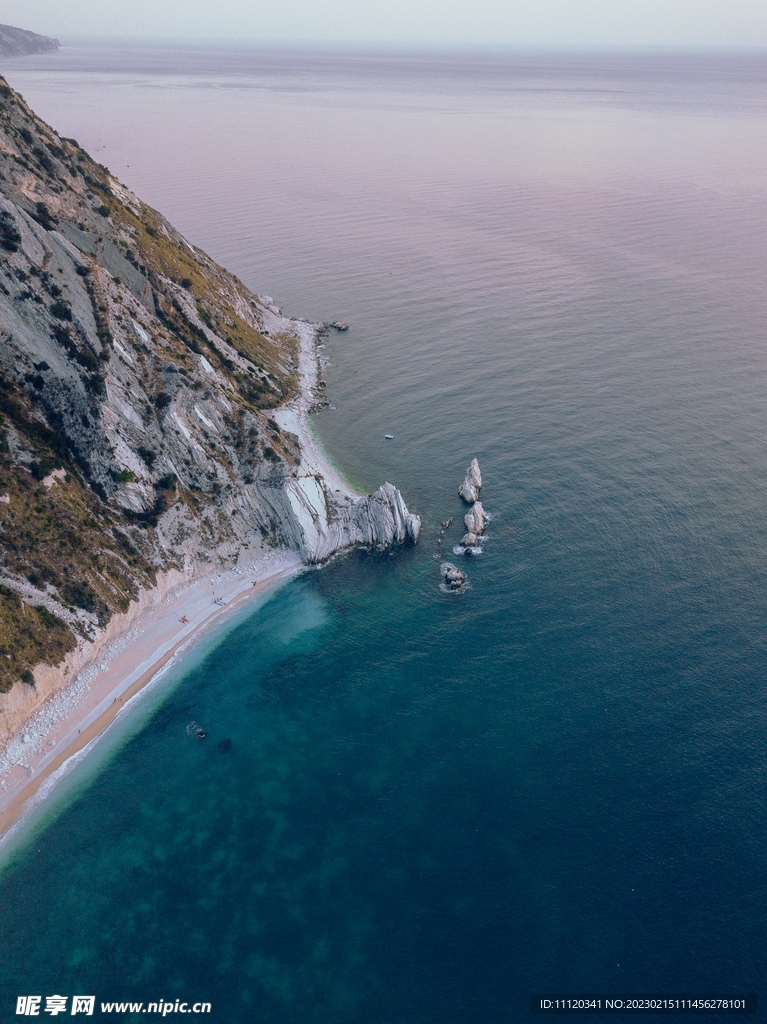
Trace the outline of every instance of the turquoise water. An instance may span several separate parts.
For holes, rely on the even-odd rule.
[[[81,49],[15,62],[4,71],[44,118],[81,143],[247,283],[295,314],[352,323],[326,347],[330,401],[316,425],[334,459],[368,488],[390,478],[425,519],[420,547],[382,556],[356,552],[290,583],[194,666],[145,725],[0,880],[1,1004],[9,1020],[18,993],[94,992],[99,1000],[211,1000],[213,1020],[405,1024],[526,1019],[530,992],[761,992],[765,969],[765,623],[767,619],[765,198],[767,63],[762,57],[448,58]],[[439,592],[438,521],[464,512],[455,490],[473,455],[483,466],[483,503],[493,514],[483,556],[468,562],[471,589],[459,597]],[[202,744],[185,732],[192,719],[209,731]]]

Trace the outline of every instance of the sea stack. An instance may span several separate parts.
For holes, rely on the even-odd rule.
[[[444,562],[441,567],[441,573],[443,577],[443,589],[452,592],[459,592],[465,589],[467,577],[465,573],[450,562]]]
[[[483,533],[486,519],[483,507],[480,501],[476,501],[464,517],[464,522],[468,533],[478,536]]]
[[[459,495],[469,504],[476,502],[482,485],[480,467],[477,459],[473,458],[466,472],[465,478],[458,491]]]

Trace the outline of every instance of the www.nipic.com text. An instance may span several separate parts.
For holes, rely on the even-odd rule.
[[[172,1013],[192,1014],[211,1013],[211,1002],[197,1002],[191,1003],[177,999],[173,1001],[160,1000],[156,1002],[99,1002],[101,1013],[139,1013],[158,1014],[164,1017]],[[28,995],[17,997],[16,1015],[38,1016],[42,1013],[54,1016],[68,1013],[69,997],[59,995],[45,996]],[[96,1003],[96,996],[72,996],[70,1015],[78,1015],[93,1016]]]

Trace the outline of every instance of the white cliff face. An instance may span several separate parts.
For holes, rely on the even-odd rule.
[[[476,501],[464,517],[464,522],[468,533],[473,534],[477,536],[483,533],[485,525],[486,517],[481,502]]]
[[[480,468],[477,459],[473,458],[466,472],[465,478],[458,491],[459,495],[468,503],[473,503],[477,501],[482,484]]]

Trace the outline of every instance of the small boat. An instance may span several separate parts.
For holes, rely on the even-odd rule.
[[[389,440],[393,440],[394,439],[394,435],[392,434],[386,434],[385,437],[385,439]]]

